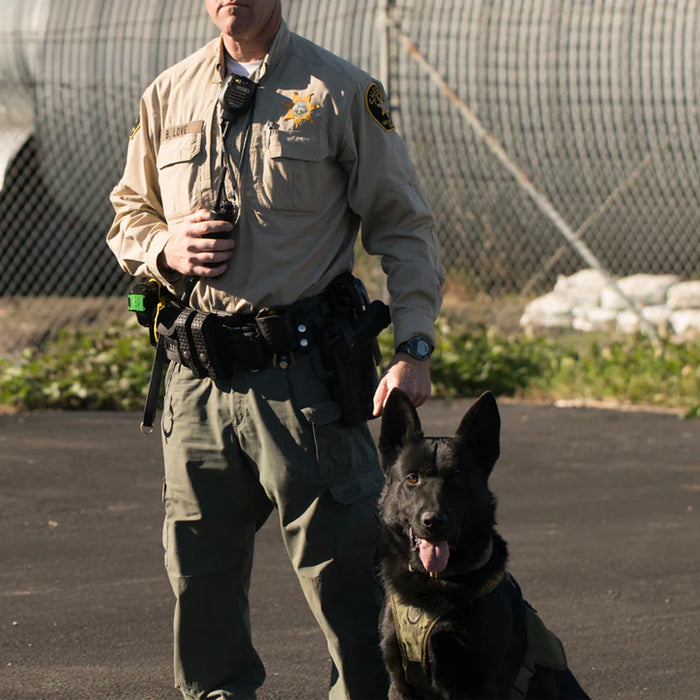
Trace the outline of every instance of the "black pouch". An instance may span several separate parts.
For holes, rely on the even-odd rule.
[[[197,312],[191,324],[191,337],[196,350],[199,363],[206,374],[214,381],[228,381],[232,376],[234,359],[232,346],[219,318],[216,314],[212,313]]]
[[[168,360],[179,363],[187,367],[199,378],[209,377],[216,381],[230,379],[233,368],[233,357],[230,340],[222,327],[220,320],[216,314],[198,311],[194,309],[171,306],[162,311],[158,318],[158,336],[162,337],[166,356]]]
[[[272,354],[287,353],[295,348],[296,340],[295,327],[290,313],[284,309],[264,308],[259,311],[255,318],[256,324],[269,349]]]
[[[257,326],[251,325],[235,328],[226,329],[229,336],[228,341],[232,350],[234,361],[237,368],[249,371],[257,371],[263,369],[267,364],[271,357]]]
[[[168,309],[169,313],[160,313],[158,320],[158,333],[163,339],[166,356],[169,361],[177,362],[191,369],[196,376],[201,377],[206,376],[206,372],[198,361],[197,351],[191,335],[191,325],[197,312],[189,307],[183,309],[172,307]]]

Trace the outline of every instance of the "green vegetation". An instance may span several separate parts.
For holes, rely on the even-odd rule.
[[[437,325],[437,351],[431,364],[435,396],[446,398],[473,397],[488,389],[499,395],[539,401],[563,399],[613,400],[619,403],[672,408],[694,417],[700,416],[700,341],[677,344],[665,339],[657,346],[644,336],[599,339],[578,335],[575,339],[517,336],[507,337],[488,327],[466,328],[444,320]],[[5,410],[76,409],[141,410],[144,401],[153,353],[144,329],[134,324],[117,323],[100,332],[63,331],[42,350],[27,350],[19,361],[0,360],[0,404]],[[386,363],[393,353],[391,335],[383,334],[379,340]]]
[[[74,330],[62,330],[42,351],[26,349],[18,363],[0,359],[0,405],[14,410],[59,409],[137,410],[141,408],[146,395],[148,379],[154,351],[149,343],[147,331],[136,324],[115,323],[106,330],[91,333]]]

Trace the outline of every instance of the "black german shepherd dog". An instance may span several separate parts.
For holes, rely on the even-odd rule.
[[[390,699],[588,698],[568,667],[561,642],[544,624],[523,598],[517,583],[506,571],[507,544],[495,529],[495,499],[487,482],[499,455],[500,418],[495,398],[490,392],[482,395],[465,415],[454,437],[425,438],[422,432],[417,412],[404,393],[394,389],[384,408],[378,446],[386,483],[380,501],[380,514],[383,524],[378,554],[386,599],[381,622],[382,651],[391,679]]]

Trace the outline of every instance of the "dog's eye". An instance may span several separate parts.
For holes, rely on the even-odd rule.
[[[419,475],[414,473],[412,473],[408,475],[406,479],[408,483],[414,485],[418,483],[420,479],[419,480]]]

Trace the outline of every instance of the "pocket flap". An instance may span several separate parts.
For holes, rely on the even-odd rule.
[[[309,406],[302,407],[301,410],[307,420],[316,425],[327,425],[339,420],[341,411],[339,404],[329,401],[317,403]]]
[[[384,485],[384,481],[383,474],[375,468],[358,474],[353,475],[353,479],[332,484],[328,487],[335,501],[344,505],[348,505],[370,496],[377,496],[381,491]]]
[[[201,151],[202,137],[202,133],[187,133],[187,134],[163,141],[160,146],[157,157],[157,167],[161,169],[177,163],[189,161]]]
[[[269,132],[268,154],[272,158],[286,158],[294,160],[309,161],[314,162],[322,160],[326,155],[325,149],[322,146],[322,140],[319,134],[314,134],[313,137],[303,136],[297,133],[284,131],[278,129],[274,129]]]

